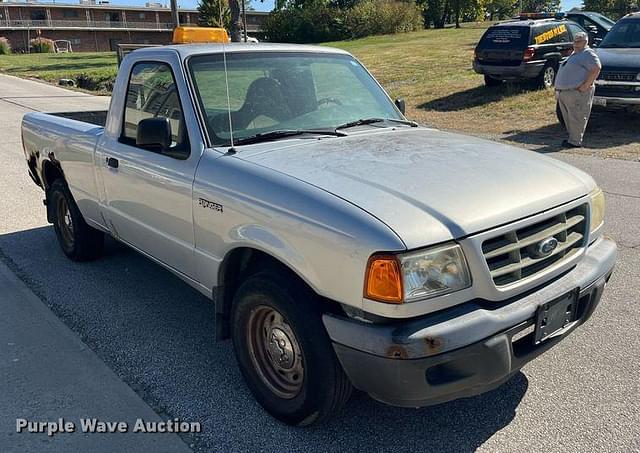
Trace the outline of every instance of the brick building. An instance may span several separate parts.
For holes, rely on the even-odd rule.
[[[26,2],[9,2],[0,0],[0,35],[9,39],[14,49],[20,51],[26,51],[30,39],[40,36],[54,40],[69,40],[74,51],[104,51],[115,50],[119,43],[154,44],[165,44],[171,41],[173,27],[170,8],[158,3],[148,3],[144,7],[112,5],[107,1],[83,0],[77,4]],[[249,35],[260,35],[260,27],[268,12],[247,11],[247,30]],[[180,9],[179,14],[181,25],[197,25],[198,17],[198,10]]]

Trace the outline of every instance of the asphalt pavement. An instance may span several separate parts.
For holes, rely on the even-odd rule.
[[[56,451],[62,452],[85,451],[110,453],[117,451],[191,452],[183,440],[175,433],[152,433],[136,432],[137,423],[161,423],[169,419],[160,417],[57,317],[41,301],[5,264],[0,262],[0,285],[2,292],[0,299],[0,373],[3,377],[3,390],[0,394],[0,450],[5,453]],[[101,422],[122,422],[126,425],[116,427],[123,431],[116,434],[96,434],[83,431],[83,423],[96,419],[95,430]],[[47,422],[46,426],[35,427],[34,423]]]
[[[485,395],[418,410],[388,407],[356,393],[345,410],[326,425],[303,429],[287,427],[269,417],[254,400],[241,379],[230,342],[214,342],[213,304],[159,266],[110,239],[103,259],[88,263],[74,263],[65,258],[56,243],[52,227],[46,223],[41,191],[28,178],[21,148],[19,124],[22,114],[35,110],[51,111],[104,108],[109,99],[92,97],[34,82],[0,76],[0,166],[3,175],[0,181],[0,258],[83,343],[160,416],[202,423],[203,433],[182,438],[197,451],[363,451],[401,450],[432,451],[640,451],[640,443],[640,241],[640,163],[558,153],[551,155],[590,172],[606,192],[608,205],[606,230],[619,244],[619,262],[598,309],[591,320],[563,342],[533,362],[502,387]],[[5,398],[12,390],[0,379],[0,390]],[[0,317],[10,315],[0,303]],[[21,414],[4,414],[13,419]],[[100,416],[86,412],[82,416]]]

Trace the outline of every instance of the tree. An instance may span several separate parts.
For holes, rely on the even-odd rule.
[[[481,6],[486,13],[486,17],[491,21],[498,20],[503,20],[512,17],[516,12],[516,5],[513,0],[486,0]]]
[[[599,12],[608,16],[614,19],[617,19],[628,13],[638,9],[640,6],[640,2],[637,0],[584,0],[584,10]]]
[[[205,26],[225,28],[229,33],[232,42],[240,42],[242,37],[241,33],[242,23],[240,16],[240,0],[201,0],[198,6],[199,16],[199,21],[200,25]],[[222,22],[220,21],[221,13],[222,9]],[[251,3],[247,0],[246,4]]]
[[[561,0],[522,0],[522,4],[523,12],[556,12],[560,10],[561,4]]]
[[[242,27],[242,22],[240,16],[240,4],[239,0],[229,0],[229,4],[231,19],[231,23],[229,28],[229,32],[230,36],[232,42],[240,42],[242,39],[241,31]]]
[[[198,21],[200,26],[212,27],[229,29],[231,25],[231,14],[227,0],[201,0],[198,6],[199,16]],[[222,23],[220,19],[222,15]]]

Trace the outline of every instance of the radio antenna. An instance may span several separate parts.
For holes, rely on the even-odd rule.
[[[229,127],[230,135],[230,147],[227,152],[233,154],[236,152],[234,145],[233,127],[230,101],[230,97],[228,75],[227,63],[226,54],[226,40],[224,35],[222,41],[223,59],[224,69],[227,100],[228,114]],[[219,5],[220,25],[224,30],[223,12],[222,7],[224,0],[219,0]]]

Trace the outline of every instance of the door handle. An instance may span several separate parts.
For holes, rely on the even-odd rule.
[[[119,164],[119,163],[118,159],[111,157],[107,157],[106,160],[107,165],[110,167],[114,168],[118,168]]]

